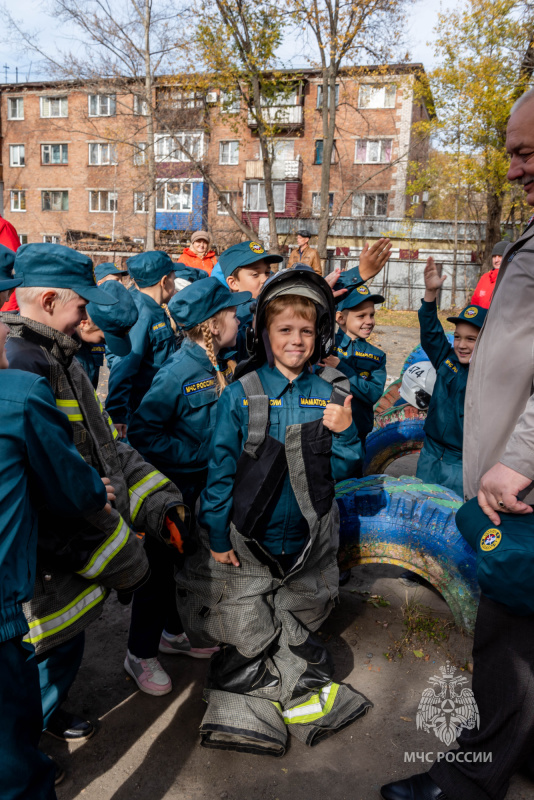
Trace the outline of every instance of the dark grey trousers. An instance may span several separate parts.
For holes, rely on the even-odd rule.
[[[473,649],[473,690],[480,714],[480,726],[478,730],[464,731],[458,739],[459,749],[456,753],[467,754],[468,761],[434,763],[429,774],[450,800],[502,800],[506,795],[511,777],[534,752],[534,615],[522,616],[513,615],[504,605],[493,602],[482,594],[476,624]],[[477,754],[491,754],[492,761],[471,761]]]

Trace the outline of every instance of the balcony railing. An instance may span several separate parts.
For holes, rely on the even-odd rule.
[[[303,126],[303,107],[299,105],[291,106],[267,106],[262,108],[262,112],[264,119],[267,124],[283,127]],[[248,126],[252,128],[257,127],[258,123],[256,118],[249,110],[248,117]]]
[[[272,166],[272,179],[278,181],[302,181],[302,176],[303,162],[299,156],[295,159],[289,160],[274,160]],[[245,178],[248,180],[264,180],[263,160],[254,160],[246,161],[245,166]]]

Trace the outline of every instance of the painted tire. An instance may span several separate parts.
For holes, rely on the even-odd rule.
[[[404,363],[403,367],[401,371],[401,378],[404,373],[409,366],[420,361],[428,361],[430,360],[428,356],[424,350],[421,345],[416,346],[407,357]],[[454,335],[451,331],[446,334],[451,346],[452,346],[454,342]]]
[[[363,475],[379,474],[384,473],[389,464],[403,456],[420,452],[425,438],[424,428],[427,412],[406,404],[395,406],[375,416],[375,427],[366,439]]]
[[[476,555],[456,528],[455,513],[463,502],[454,492],[437,485],[425,484],[415,478],[395,478],[385,475],[374,475],[361,479],[352,479],[338,483],[336,490],[336,497],[340,512],[340,546],[338,556],[339,568],[344,570],[360,564],[385,563],[397,565],[420,575],[438,590],[450,608],[457,625],[469,633],[473,633],[479,595],[479,589],[476,574]]]
[[[399,390],[402,382],[401,377],[388,386],[381,397],[375,405],[374,408],[375,415],[380,414],[394,406],[400,398]]]

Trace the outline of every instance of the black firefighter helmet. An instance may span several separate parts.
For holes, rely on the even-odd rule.
[[[332,290],[323,278],[306,265],[299,265],[294,268],[283,270],[268,278],[263,286],[257,299],[255,316],[252,327],[247,330],[247,348],[254,366],[260,366],[267,358],[264,335],[265,327],[265,314],[267,305],[277,297],[292,295],[306,297],[314,303],[317,311],[315,348],[310,361],[314,364],[327,357],[331,352],[334,344],[335,324],[335,308]]]

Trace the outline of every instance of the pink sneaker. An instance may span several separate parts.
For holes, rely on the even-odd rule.
[[[133,679],[141,691],[155,696],[168,694],[172,689],[172,682],[170,677],[161,666],[157,658],[140,659],[132,655],[128,649],[124,665],[125,670]]]
[[[209,659],[215,653],[219,652],[220,647],[204,648],[193,648],[185,632],[175,636],[169,634],[164,630],[159,645],[159,651],[166,654],[183,654],[194,658]]]

